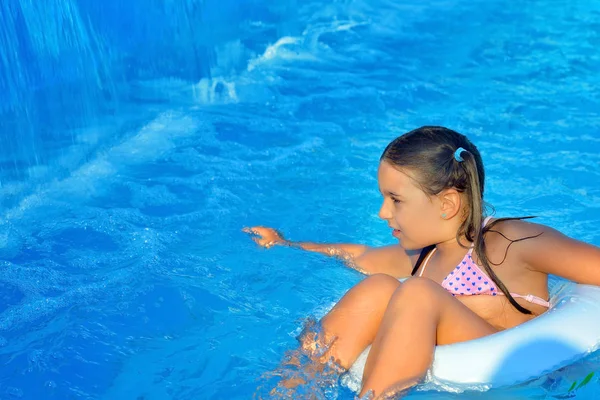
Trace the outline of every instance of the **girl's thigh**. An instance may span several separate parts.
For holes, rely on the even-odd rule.
[[[331,311],[320,321],[325,335],[325,340],[332,343],[326,357],[332,357],[340,365],[345,368],[349,368],[364,349],[373,342],[388,304],[393,294],[401,284],[396,278],[383,274],[376,274],[366,278],[347,292]]]

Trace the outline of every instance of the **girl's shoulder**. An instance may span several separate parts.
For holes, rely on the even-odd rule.
[[[515,240],[519,241],[534,236],[539,236],[546,232],[553,231],[553,229],[547,226],[535,222],[530,218],[526,219],[518,218],[512,218],[508,219],[502,218],[491,218],[487,225],[488,232],[496,233],[498,235],[490,235],[489,239],[486,235],[486,243],[496,237],[496,241],[500,238],[511,241]]]
[[[513,262],[526,265],[531,270],[560,276],[581,283],[600,285],[600,248],[596,246],[571,238],[548,226],[536,223],[530,220],[510,219],[511,220],[493,219],[487,224],[489,228],[484,238],[487,250],[496,255],[503,254]]]
[[[505,264],[505,260],[510,264],[523,264],[519,260],[522,258],[528,247],[526,242],[542,236],[547,228],[543,225],[533,223],[528,220],[515,218],[511,219],[497,218],[491,218],[487,224],[484,235],[485,249],[488,259],[495,263]]]

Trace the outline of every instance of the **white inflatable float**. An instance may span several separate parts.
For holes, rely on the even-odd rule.
[[[525,382],[564,367],[598,349],[600,345],[600,287],[580,285],[565,281],[551,278],[549,282],[551,309],[540,316],[519,326],[479,339],[450,345],[438,346],[435,351],[433,364],[427,375],[426,382],[445,387],[449,385],[466,389],[471,388],[492,388],[509,386]],[[359,357],[342,379],[342,384],[355,391],[360,391],[363,372],[370,346]]]

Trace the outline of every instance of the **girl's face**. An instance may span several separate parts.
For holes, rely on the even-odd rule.
[[[421,190],[414,178],[412,173],[408,170],[401,171],[385,160],[379,164],[378,175],[379,189],[383,196],[383,203],[379,212],[379,217],[386,221],[393,230],[392,235],[398,239],[403,248],[407,250],[417,250],[442,241],[441,233],[442,211],[441,203],[438,196],[429,196]]]

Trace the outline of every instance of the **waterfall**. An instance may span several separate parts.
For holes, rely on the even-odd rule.
[[[88,0],[8,0],[0,3],[0,187],[16,182],[40,182],[67,174],[107,141],[118,141],[120,136],[143,123],[148,103],[164,101],[138,93],[139,82],[183,81],[191,87],[215,74],[236,75],[253,55],[259,54],[273,41],[292,26],[291,18],[295,12],[295,1],[223,0],[133,0],[125,2],[110,0],[100,2]]]

